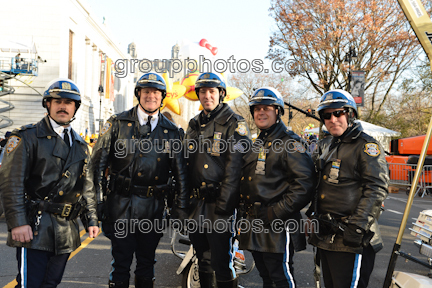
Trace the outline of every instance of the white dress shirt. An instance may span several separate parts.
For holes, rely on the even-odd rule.
[[[138,113],[137,112],[140,125],[144,125],[147,124],[148,119],[147,121],[149,115],[143,111],[140,107],[137,107]],[[150,115],[152,116],[151,121],[151,130],[153,131],[154,129],[157,125],[158,121],[159,113],[154,114],[156,115]]]
[[[53,129],[63,140],[64,138],[64,130],[67,129],[68,131],[69,138],[71,143],[68,144],[71,146],[72,146],[72,140],[71,131],[72,127],[69,125],[66,127],[64,127],[58,124],[53,120],[49,117],[50,122]]]

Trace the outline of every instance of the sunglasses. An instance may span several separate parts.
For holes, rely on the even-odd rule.
[[[322,116],[323,119],[327,120],[331,119],[332,114],[334,117],[338,118],[342,116],[347,114],[348,112],[348,110],[336,110],[338,111],[334,111],[329,113],[323,113]]]

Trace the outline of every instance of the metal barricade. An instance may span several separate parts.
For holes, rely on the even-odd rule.
[[[393,163],[388,163],[389,166],[390,182],[391,185],[400,186],[406,186],[407,190],[411,187],[414,176],[417,166],[417,164]],[[424,165],[420,176],[419,181],[416,192],[416,195],[422,197],[427,194],[432,193],[432,165]]]

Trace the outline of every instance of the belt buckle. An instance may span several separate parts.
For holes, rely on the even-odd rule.
[[[65,204],[63,209],[61,213],[62,218],[63,217],[67,217],[69,216],[72,209],[72,205],[70,204]]]
[[[195,188],[194,190],[194,194],[195,198],[200,199],[200,189],[199,188]]]
[[[153,195],[153,186],[149,186],[147,190],[147,197],[152,197]]]

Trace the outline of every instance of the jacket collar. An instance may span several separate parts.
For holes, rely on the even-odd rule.
[[[354,122],[352,126],[349,128],[347,130],[340,138],[341,142],[349,143],[350,142],[358,138],[362,132],[363,130],[363,128],[360,122]]]
[[[219,109],[214,116],[214,121],[220,125],[225,125],[232,116],[234,115],[234,111],[225,103],[223,103],[222,106],[223,107]],[[204,112],[203,110],[201,113],[196,116],[196,120],[198,120]]]
[[[44,138],[48,136],[55,137],[59,136],[53,129],[50,123],[49,117],[46,115],[43,119],[36,124],[37,132],[37,137],[40,138]],[[77,132],[73,129],[71,129],[70,132],[73,133],[73,140],[87,146],[87,144]]]
[[[124,120],[128,121],[137,122],[139,126],[138,113],[138,105],[124,113],[120,113],[117,117],[118,120]],[[157,125],[167,129],[175,130],[178,129],[174,124],[170,121],[159,111],[158,119],[158,123]]]
[[[37,137],[40,138],[44,138],[48,136],[55,137],[59,136],[58,135],[53,129],[51,126],[48,115],[47,117],[46,115],[43,119],[36,124],[37,132]]]

